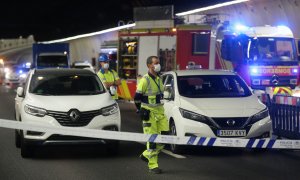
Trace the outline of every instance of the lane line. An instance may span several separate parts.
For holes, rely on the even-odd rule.
[[[176,154],[168,150],[163,149],[162,152],[173,157],[180,159],[184,159],[187,157],[182,155]]]
[[[168,150],[164,149],[160,151],[166,154],[175,158],[182,159],[188,158],[187,157],[182,155],[176,154]],[[145,143],[139,142],[138,141],[139,144],[146,145]]]

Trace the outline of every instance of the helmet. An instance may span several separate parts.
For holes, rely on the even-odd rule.
[[[104,62],[109,60],[107,55],[100,55],[99,59],[97,60],[100,62]]]

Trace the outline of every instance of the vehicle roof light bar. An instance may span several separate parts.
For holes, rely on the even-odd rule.
[[[134,27],[136,25],[134,22],[133,24],[129,24],[117,27],[107,29],[100,31],[97,32],[84,34],[70,37],[61,39],[54,40],[50,41],[43,42],[41,43],[48,44],[55,43],[64,42],[72,40],[74,40],[87,37],[98,35],[110,32],[117,31],[123,29]]]
[[[200,12],[209,10],[218,8],[228,6],[235,4],[237,4],[249,1],[250,0],[232,0],[234,1],[224,2],[226,3],[221,3],[210,6],[205,7],[192,10],[180,13],[177,13],[176,16],[183,16],[192,14]]]

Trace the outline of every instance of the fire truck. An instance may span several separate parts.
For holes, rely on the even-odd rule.
[[[264,90],[273,88],[272,93],[292,94],[291,89],[293,89],[297,86],[298,80],[298,57],[296,45],[292,31],[287,26],[268,26],[250,27],[239,25],[231,26],[225,23],[217,28],[215,38],[211,38],[211,43],[215,41],[215,50],[211,48],[211,55],[214,54],[215,58],[212,55],[210,61],[216,60],[214,62],[216,69],[227,69],[235,71],[241,76],[242,76],[249,86],[253,89],[259,89]]]
[[[134,96],[136,85],[136,79],[147,72],[146,62],[146,58],[151,55],[156,55],[160,58],[160,62],[162,66],[162,71],[179,70],[190,68],[200,67],[203,69],[221,69],[234,71],[242,77],[252,89],[266,90],[278,93],[291,94],[291,90],[297,86],[298,80],[298,56],[295,42],[292,31],[287,26],[268,26],[250,27],[231,24],[227,21],[222,22],[216,21],[207,23],[180,24],[165,28],[137,28],[122,30],[119,33],[119,55],[118,70],[120,77],[126,79],[122,84],[119,93],[121,97],[127,96],[125,99],[130,99]]]

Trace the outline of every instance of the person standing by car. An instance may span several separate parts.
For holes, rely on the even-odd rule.
[[[121,81],[119,77],[115,71],[110,69],[109,66],[109,60],[107,56],[106,55],[102,55],[99,57],[99,61],[101,65],[101,68],[97,74],[103,83],[110,92],[112,95],[113,99],[118,99],[117,90],[117,85],[118,87],[121,83]]]
[[[134,100],[143,122],[143,128],[144,134],[168,134],[169,129],[167,119],[164,113],[164,109],[162,101],[163,97],[163,84],[159,74],[161,67],[157,56],[149,56],[147,60],[148,73],[143,76],[140,80],[138,84]],[[147,142],[147,149],[139,156],[142,160],[148,163],[149,172],[153,173],[158,174],[162,172],[158,165],[158,156],[160,152],[164,147],[164,145],[151,142]]]

